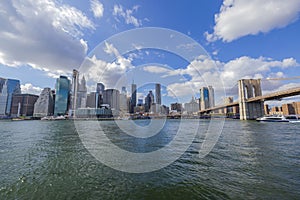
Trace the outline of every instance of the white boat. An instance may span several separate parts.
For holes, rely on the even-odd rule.
[[[296,115],[288,115],[284,117],[288,120],[290,121],[288,122],[295,123],[300,123],[300,118]]]
[[[288,122],[290,121],[283,116],[277,115],[279,116],[266,116],[259,118],[256,119],[256,121],[263,122]]]

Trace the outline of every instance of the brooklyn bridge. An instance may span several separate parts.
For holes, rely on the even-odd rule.
[[[284,98],[293,96],[300,95],[300,87],[292,88],[285,90],[267,94],[265,95],[262,94],[261,83],[261,79],[243,79],[238,81],[238,92],[239,100],[234,102],[205,109],[199,111],[200,115],[210,114],[219,110],[229,108],[236,108],[238,107],[240,119],[243,120],[250,120],[258,118],[263,116],[265,112],[264,109],[264,102],[274,100],[280,100]]]

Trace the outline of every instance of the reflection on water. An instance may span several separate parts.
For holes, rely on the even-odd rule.
[[[201,121],[199,132],[192,144],[184,154],[176,161],[167,167],[154,172],[141,174],[133,174],[117,171],[102,164],[93,157],[84,147],[77,133],[73,121],[24,121],[16,122],[0,121],[0,199],[175,199],[246,199],[300,199],[300,124],[265,123],[233,121],[226,121],[223,132],[213,150],[203,159],[199,158],[199,149],[203,141],[203,132],[209,125],[208,121]],[[178,120],[167,120],[166,124],[169,128],[159,134],[147,139],[133,137],[116,130],[114,122],[101,122],[103,127],[109,131],[108,138],[117,146],[135,152],[150,152],[167,144],[174,138],[174,133],[179,122]]]

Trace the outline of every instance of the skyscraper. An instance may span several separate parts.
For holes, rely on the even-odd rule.
[[[156,104],[162,105],[161,104],[161,85],[158,83],[156,83],[155,86],[155,92]]]
[[[136,106],[137,100],[137,90],[136,92],[137,87],[136,84],[133,83],[131,87],[131,94],[130,109],[130,113],[134,113],[134,107]]]
[[[154,102],[154,96],[152,92],[153,91],[149,91],[149,92],[145,99],[145,112],[149,112],[151,108],[151,106]]]
[[[39,117],[52,116],[54,113],[54,98],[53,91],[49,88],[44,88],[36,102],[35,101],[34,107],[34,111],[33,116],[35,117]]]
[[[215,106],[214,95],[214,90],[212,86],[207,86],[209,87],[202,87],[200,90],[200,109],[202,110],[213,107]]]
[[[214,92],[214,88],[212,86],[208,86],[209,96],[209,108],[211,108],[215,106]]]
[[[119,90],[113,89],[108,89],[103,92],[103,104],[109,104],[111,108],[117,111],[119,111],[120,107],[119,99],[120,95],[120,94]]]
[[[18,80],[11,79],[7,79],[3,85],[2,86],[2,90],[0,94],[0,115],[10,115],[11,112],[12,98],[14,94],[21,94],[20,81]],[[3,80],[2,81],[3,83]]]
[[[98,109],[103,102],[103,94],[105,90],[105,85],[102,83],[97,83],[96,92],[96,97],[95,95],[96,99],[96,106]]]
[[[39,97],[38,95],[28,94],[14,94],[12,98],[11,111],[11,116],[15,117],[24,116],[33,116],[34,110],[34,105]]]
[[[57,79],[56,84],[56,89],[55,104],[54,115],[63,115],[67,114],[67,113],[69,106],[70,85],[70,80],[65,76],[61,76]]]

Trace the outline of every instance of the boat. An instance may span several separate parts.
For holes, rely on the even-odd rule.
[[[298,115],[288,115],[284,117],[288,120],[289,120],[290,123],[300,123],[300,119]]]
[[[256,121],[263,122],[289,122],[289,120],[284,117],[286,116],[278,115],[274,116],[276,115],[272,116],[264,116],[260,118],[257,118]]]
[[[66,120],[66,117],[64,116],[55,116],[57,117],[51,116],[47,116],[40,119],[43,120]]]
[[[266,116],[259,118],[256,119],[256,121],[263,122],[285,122],[296,123],[300,123],[300,118],[296,115],[285,115],[287,116],[279,115],[276,115],[272,116]]]

